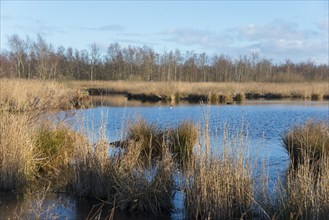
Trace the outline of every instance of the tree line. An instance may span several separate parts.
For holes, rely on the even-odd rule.
[[[297,63],[287,60],[283,63],[277,64],[273,63],[271,59],[260,57],[257,53],[241,56],[239,58],[233,59],[225,55],[214,55],[210,56],[205,53],[196,53],[193,51],[182,52],[177,49],[158,53],[148,46],[139,47],[133,46],[122,47],[119,43],[111,43],[104,54],[96,43],[91,44],[87,50],[80,50],[69,47],[65,48],[61,46],[56,49],[39,34],[36,40],[32,40],[28,37],[24,39],[15,34],[8,38],[9,50],[1,50],[0,57],[0,77],[17,78],[60,79],[91,80],[129,80],[152,81],[176,81],[199,82],[246,82],[250,81],[265,82],[277,82],[318,81],[329,80],[329,69],[328,64],[322,64],[318,65],[311,61],[306,61]]]

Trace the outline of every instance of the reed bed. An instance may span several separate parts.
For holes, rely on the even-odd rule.
[[[77,108],[89,107],[91,103],[90,98],[87,93],[81,90],[77,89],[73,89],[66,86],[64,84],[53,81],[27,80],[9,79],[0,79],[0,111],[21,112],[33,111],[44,112],[55,110],[64,110],[68,109]]]
[[[118,208],[133,213],[152,213],[158,216],[171,211],[173,190],[178,187],[175,183],[174,175],[177,169],[182,169],[183,178],[181,188],[185,196],[185,218],[210,219],[220,219],[249,218],[255,217],[278,219],[325,219],[329,214],[329,131],[327,122],[310,122],[294,128],[284,136],[284,146],[291,158],[292,164],[285,177],[279,181],[274,198],[260,200],[255,195],[252,160],[246,155],[242,131],[235,137],[226,136],[218,153],[213,150],[209,141],[209,134],[190,122],[184,122],[176,127],[161,129],[160,125],[148,123],[142,120],[128,127],[128,134],[125,147],[116,154],[109,156],[110,143],[103,137],[94,145],[85,136],[74,131],[62,123],[54,124],[43,117],[45,113],[58,108],[62,96],[69,97],[77,90],[66,91],[67,86],[51,82],[28,81],[14,81],[1,79],[0,144],[0,190],[15,190],[22,191],[32,185],[39,187],[52,186],[45,191],[62,190],[71,195],[86,198],[97,198]],[[42,107],[34,107],[29,104],[39,96]],[[268,198],[268,188],[264,180],[263,193],[259,198]],[[180,161],[191,160],[184,166],[178,166]],[[268,174],[263,174],[262,178],[268,180]],[[37,213],[42,213],[38,208]]]
[[[192,94],[195,95],[205,95],[207,98],[210,93],[213,97],[212,100],[216,100],[218,96],[229,96],[234,97],[238,94],[245,95],[248,99],[252,98],[263,97],[271,99],[278,98],[291,98],[308,99],[321,100],[321,97],[327,97],[329,94],[329,88],[327,83],[323,82],[313,82],[307,83],[303,82],[297,83],[263,83],[259,82],[237,83],[230,82],[220,83],[200,82],[202,83],[176,82],[136,82],[132,83],[129,81],[96,81],[92,82],[88,81],[72,81],[68,84],[74,88],[78,89],[99,88],[103,88],[115,93],[147,94],[148,95],[152,94],[161,97],[166,97],[175,100],[175,97],[185,97]]]

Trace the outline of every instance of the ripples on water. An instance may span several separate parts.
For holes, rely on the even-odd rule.
[[[207,122],[209,122],[209,132],[210,138],[213,148],[219,147],[223,141],[224,137],[224,131],[231,136],[240,136],[241,132],[245,136],[244,140],[247,144],[250,150],[249,156],[256,158],[259,164],[265,164],[273,185],[278,175],[282,176],[288,167],[289,162],[289,158],[282,146],[281,137],[288,129],[296,125],[301,124],[309,119],[327,121],[329,124],[329,107],[328,102],[314,102],[308,101],[290,102],[256,101],[254,102],[247,102],[242,105],[183,105],[173,106],[157,104],[149,105],[142,105],[134,102],[134,106],[125,106],[99,107],[76,111],[74,119],[70,118],[69,122],[73,128],[79,130],[83,127],[83,132],[90,136],[91,141],[97,141],[100,130],[103,130],[109,141],[116,141],[122,138],[124,129],[130,123],[140,117],[147,121],[156,123],[163,127],[173,127],[177,126],[179,122],[189,120],[198,124],[202,130]],[[77,219],[88,213],[79,213],[79,210],[86,210],[90,205],[64,198],[65,202],[70,201],[66,207],[57,207],[58,212],[66,216],[70,219]],[[181,192],[177,191],[174,198],[175,210],[172,215],[173,218],[180,218],[182,213],[183,205],[182,201],[184,196]],[[9,202],[5,203],[0,201],[0,211],[3,212],[6,206],[11,206],[14,204]],[[261,170],[255,170],[253,175],[257,176]],[[60,119],[64,117],[65,113],[61,113]],[[55,199],[47,198],[51,201],[55,201]]]

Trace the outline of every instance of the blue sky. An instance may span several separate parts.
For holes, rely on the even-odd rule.
[[[116,42],[123,46],[148,46],[160,53],[178,48],[183,52],[188,50],[200,53],[205,52],[210,55],[217,54],[223,54],[235,58],[241,55],[248,55],[254,52],[275,62],[283,62],[289,58],[295,62],[305,61],[310,59],[318,63],[328,63],[328,1],[171,1],[11,1],[1,1],[1,48],[7,48],[7,40],[10,35],[17,34],[23,38],[28,35],[34,40],[39,32],[55,48],[59,46],[70,47],[81,49],[89,49],[90,45],[95,42],[105,51],[109,44]]]

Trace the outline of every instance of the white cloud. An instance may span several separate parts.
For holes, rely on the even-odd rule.
[[[175,43],[179,45],[191,46],[198,46],[202,48],[214,50],[221,53],[230,54],[237,56],[256,52],[266,57],[278,60],[283,60],[287,58],[296,59],[297,61],[306,60],[312,57],[317,61],[321,63],[327,62],[328,58],[328,30],[325,35],[324,32],[314,29],[303,29],[299,27],[298,23],[280,19],[278,19],[264,25],[259,25],[252,23],[228,29],[221,32],[217,32],[210,30],[203,30],[192,28],[177,28],[162,33],[167,41]],[[324,28],[328,29],[328,23],[323,21],[318,23],[318,27]]]

